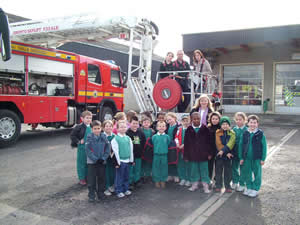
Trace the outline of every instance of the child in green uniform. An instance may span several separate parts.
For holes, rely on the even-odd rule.
[[[190,181],[192,182],[192,186],[188,189],[191,191],[194,191],[198,189],[198,181],[201,179],[203,187],[205,193],[210,193],[209,187],[210,181],[208,170],[208,161],[212,156],[212,148],[209,130],[205,124],[201,124],[201,114],[198,112],[193,112],[191,116],[192,125],[188,127],[185,133],[184,148],[184,160],[188,161],[190,165]]]
[[[157,124],[159,121],[164,122],[166,122],[166,112],[161,111],[159,112],[158,112],[157,116],[157,120],[152,123],[151,127],[154,131],[154,133],[157,133],[158,132],[157,128]]]
[[[105,177],[105,179],[106,189],[104,193],[106,196],[110,196],[114,191],[114,186],[115,172],[115,168],[113,164],[113,153],[111,148],[110,154],[106,162]],[[113,123],[111,120],[107,120],[103,122],[103,127],[104,133],[106,136],[109,142],[111,142],[115,135],[112,131],[113,131]]]
[[[230,128],[230,121],[229,117],[225,116],[224,116],[220,118],[220,123],[221,129],[216,130],[216,145],[218,153],[217,152],[216,159],[216,167],[215,171],[216,181],[215,187],[216,186],[215,192],[220,192],[223,185],[223,181],[224,181],[225,191],[225,192],[229,193],[233,192],[231,188],[230,183],[232,179],[232,172],[231,161],[233,157],[232,151],[235,145],[235,135],[234,131]],[[224,175],[224,180],[223,178],[223,173]]]
[[[241,112],[236,112],[234,118],[236,125],[233,129],[236,135],[235,148],[234,146],[233,152],[232,152],[234,156],[232,160],[232,189],[241,192],[245,190],[245,182],[241,173],[240,159],[238,155],[239,149],[239,143],[241,138],[243,134],[247,129],[246,124],[247,118],[245,113]]]
[[[190,186],[190,180],[188,162],[185,162],[183,158],[184,150],[184,140],[185,132],[187,128],[190,124],[190,120],[189,115],[183,115],[181,118],[181,122],[182,126],[178,128],[177,134],[176,135],[175,140],[177,147],[179,150],[179,156],[178,160],[177,169],[180,181],[179,185],[181,186],[185,185],[186,186]]]
[[[153,149],[154,157],[153,155],[152,172],[152,177],[156,187],[161,188],[159,187],[165,188],[165,183],[167,179],[168,175],[168,147],[171,142],[171,138],[166,134],[165,133],[166,127],[166,123],[160,121],[157,123],[157,127],[158,133],[152,136]]]
[[[142,131],[144,132],[146,140],[147,140],[153,136],[154,131],[150,128],[151,126],[151,120],[150,118],[145,116],[142,120]],[[152,163],[145,160],[142,160],[142,175],[144,178],[144,182],[151,181],[151,177]]]
[[[130,167],[130,183],[132,186],[132,190],[133,188],[134,187],[138,187],[140,184],[141,173],[142,165],[142,160],[141,158],[143,149],[145,145],[146,141],[146,140],[145,136],[143,132],[139,127],[139,122],[138,117],[132,115],[130,123],[130,128],[127,130],[126,134],[131,138],[133,145],[134,159],[134,163],[135,164]]]
[[[86,185],[87,173],[88,173],[87,168],[87,159],[86,155],[85,146],[86,139],[88,134],[92,132],[90,125],[92,121],[92,113],[89,111],[86,111],[82,112],[81,117],[82,123],[76,126],[72,131],[70,136],[71,140],[71,146],[73,147],[77,147],[77,172],[80,186],[81,185]]]
[[[117,197],[122,198],[126,196],[124,195],[131,195],[131,191],[127,190],[129,189],[129,176],[130,164],[134,164],[133,145],[131,139],[126,135],[127,127],[126,121],[118,121],[117,126],[118,134],[115,136],[111,142],[112,147],[117,163],[116,167],[115,165],[116,170],[115,185],[115,189],[117,196]]]
[[[245,190],[243,194],[252,197],[256,197],[261,186],[262,178],[262,164],[263,166],[267,155],[267,145],[266,138],[262,130],[258,128],[259,123],[259,119],[256,115],[252,115],[248,117],[248,129],[244,132],[242,137],[241,137],[239,150],[240,164],[243,165],[242,172],[246,182],[247,190]]]
[[[169,126],[167,129],[167,133],[169,136],[171,140],[175,140],[175,137],[179,126],[177,122],[177,118],[176,114],[172,112],[168,112],[166,116],[166,119]],[[178,183],[179,181],[179,179],[177,170],[177,166],[176,164],[172,164],[168,166],[168,181],[170,181],[174,180],[175,183]]]

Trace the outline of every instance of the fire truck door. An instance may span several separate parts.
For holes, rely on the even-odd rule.
[[[101,75],[101,69],[99,65],[90,61],[89,61],[87,66],[88,68],[88,79],[86,93],[86,103],[99,103],[103,97],[102,86],[103,81]]]

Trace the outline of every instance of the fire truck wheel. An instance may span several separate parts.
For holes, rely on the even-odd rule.
[[[7,146],[12,144],[16,142],[20,135],[21,129],[21,123],[19,117],[13,112],[9,110],[0,110],[0,146]]]
[[[110,107],[106,106],[104,106],[101,111],[100,118],[99,118],[101,122],[105,121],[106,120],[112,120],[114,115],[113,111]]]
[[[160,108],[165,109],[171,109],[177,106],[177,105],[182,97],[182,91],[181,87],[177,81],[169,78],[166,78],[159,80],[154,87],[153,92],[153,98],[155,102]]]

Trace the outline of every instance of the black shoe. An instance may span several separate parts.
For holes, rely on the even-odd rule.
[[[134,184],[130,184],[129,189],[129,190],[133,191],[134,189]]]
[[[137,188],[141,187],[141,185],[142,185],[140,181],[138,181],[134,183],[134,186]]]
[[[147,178],[146,177],[142,177],[141,180],[142,183],[145,184],[147,183]]]

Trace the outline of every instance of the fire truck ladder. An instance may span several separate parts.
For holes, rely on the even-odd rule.
[[[141,112],[148,111],[156,113],[156,107],[152,95],[153,85],[151,79],[151,74],[152,54],[158,32],[157,26],[152,22],[146,19],[139,19],[135,17],[124,17],[102,18],[96,15],[90,14],[83,14],[81,15],[56,18],[38,21],[29,21],[14,23],[10,24],[11,31],[13,40],[27,43],[40,45],[48,47],[56,47],[68,41],[78,41],[82,40],[95,41],[100,41],[106,39],[116,38],[124,34],[124,39],[130,41],[128,69],[128,78],[129,86],[132,90],[136,99],[138,105]],[[139,62],[138,66],[132,65],[133,49],[134,42],[138,44],[140,49]],[[138,77],[131,76],[138,71]]]

